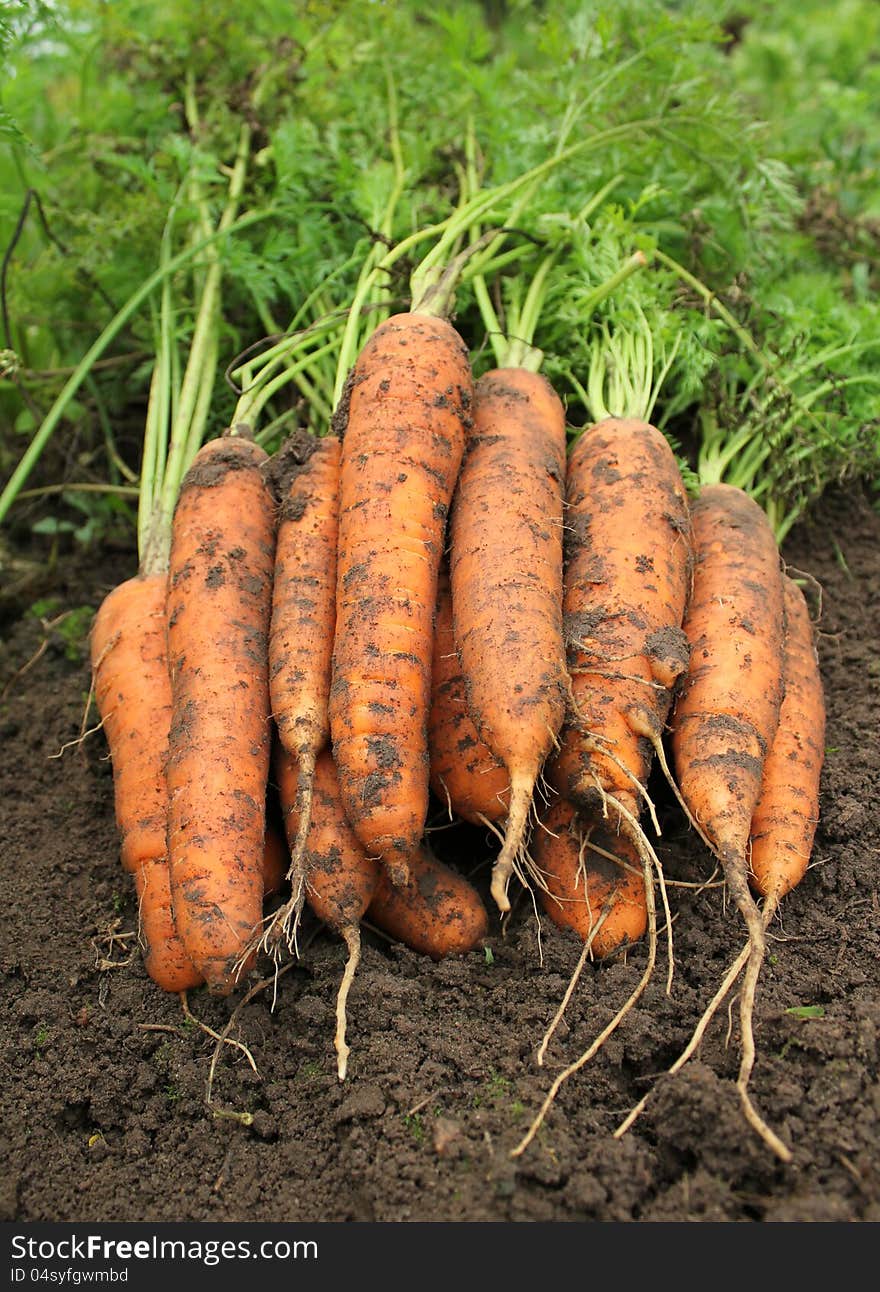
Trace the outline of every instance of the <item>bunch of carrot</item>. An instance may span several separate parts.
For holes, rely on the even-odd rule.
[[[448,320],[452,296],[443,274],[414,275],[413,307],[371,324],[342,385],[329,434],[296,433],[272,458],[254,441],[249,418],[199,449],[179,487],[165,560],[134,579],[139,609],[129,612],[118,589],[101,608],[93,637],[96,695],[113,757],[124,863],[137,879],[148,971],[168,991],[205,983],[216,993],[230,993],[259,950],[293,950],[304,905],[345,940],[349,955],[338,998],[336,1043],[340,1079],[347,1069],[346,998],[358,962],[363,921],[435,958],[474,950],[488,934],[489,917],[476,888],[433,856],[424,842],[432,792],[453,818],[485,824],[500,837],[490,896],[506,915],[513,876],[534,889],[553,922],[576,930],[596,958],[651,933],[648,980],[656,942],[655,876],[664,895],[662,869],[642,824],[653,757],[672,780],[662,740],[670,732],[675,790],[700,836],[716,856],[749,933],[750,956],[741,1000],[743,1105],[754,1124],[763,1128],[745,1090],[754,1057],[750,1018],[768,919],[807,866],[817,816],[822,744],[822,691],[802,593],[784,576],[774,535],[761,508],[740,489],[710,485],[691,503],[668,439],[650,422],[658,385],[649,337],[600,336],[585,393],[593,421],[568,450],[565,411],[532,342],[552,257],[537,272],[495,367],[475,381],[466,343]],[[287,899],[264,920],[266,799],[274,786],[279,796],[289,846]],[[488,332],[502,336],[487,292],[477,290]],[[152,689],[140,709],[128,696],[134,673]]]

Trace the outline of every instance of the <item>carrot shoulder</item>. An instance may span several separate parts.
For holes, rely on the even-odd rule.
[[[165,642],[165,608],[166,584],[164,573],[130,579],[113,589],[98,608],[90,643],[96,702],[112,760],[116,819],[121,839],[122,866],[133,875],[138,899],[140,932],[145,966],[152,979],[165,991],[176,992],[198,986],[203,979],[184,950],[173,923],[167,849],[167,788],[165,770],[171,714],[171,693]]]
[[[775,904],[803,878],[809,862],[819,815],[819,786],[824,757],[825,705],[812,625],[806,601],[798,585],[786,576],[784,583],[786,628],[783,663],[784,692],[778,726],[765,761],[760,798],[752,816],[750,847],[750,880],[754,891]]]
[[[232,435],[203,445],[183,481],[173,520],[168,589],[168,645],[173,704],[168,757],[169,822],[168,831],[175,922],[188,953],[214,992],[225,995],[234,987],[237,964],[262,917],[264,830],[271,733],[267,650],[274,550],[274,507],[262,474],[267,455],[249,440]]]
[[[508,880],[525,855],[525,836],[535,785],[563,722],[568,686],[562,628],[562,543],[565,460],[565,419],[561,401],[543,375],[519,368],[502,368],[486,373],[476,384],[474,417],[451,514],[450,561],[454,628],[469,709],[482,740],[506,769],[510,780],[510,803],[503,846],[493,868],[492,895],[500,911],[509,910]]]
[[[429,771],[427,736],[437,579],[447,514],[461,460],[473,385],[466,347],[453,327],[440,318],[413,313],[396,315],[376,329],[357,360],[337,419],[342,439],[335,637],[329,710],[333,751],[346,815],[366,852],[379,858],[395,882],[406,882],[410,859],[420,842],[428,809]]]

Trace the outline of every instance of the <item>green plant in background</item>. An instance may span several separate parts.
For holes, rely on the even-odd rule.
[[[578,390],[608,313],[590,308],[591,292],[637,253],[651,262],[625,289],[648,321],[656,352],[676,352],[654,414],[676,444],[703,443],[703,457],[761,452],[763,498],[781,534],[831,479],[880,474],[872,363],[879,338],[872,293],[877,265],[876,70],[868,54],[877,11],[863,0],[827,5],[671,5],[628,0],[612,8],[571,0],[553,6],[464,4],[427,11],[409,0],[379,9],[367,0],[266,1],[246,17],[226,0],[189,0],[168,12],[130,0],[63,0],[55,5],[11,3],[0,22],[0,51],[6,62],[0,118],[0,245],[4,246],[0,469],[11,477],[0,502],[0,518],[21,498],[36,530],[87,542],[111,525],[134,523],[129,498],[156,467],[144,425],[156,355],[197,346],[198,315],[167,303],[196,297],[206,277],[223,273],[223,311],[201,363],[214,371],[205,427],[220,430],[254,381],[249,411],[264,418],[260,435],[270,449],[293,421],[325,429],[335,401],[332,356],[294,338],[327,324],[368,283],[357,309],[390,311],[408,299],[411,238],[447,220],[460,202],[462,177],[499,197],[480,213],[483,229],[511,222],[503,258],[494,247],[461,275],[456,320],[482,364],[488,301],[505,327],[517,320],[538,265],[549,255],[540,337],[545,373],[568,389],[572,418],[587,416]],[[227,178],[245,126],[250,154],[239,219],[220,230]],[[541,178],[508,199],[505,186],[537,167]],[[171,229],[191,231],[170,253]],[[222,380],[235,367],[235,389]]]

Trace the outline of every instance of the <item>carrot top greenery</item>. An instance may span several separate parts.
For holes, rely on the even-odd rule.
[[[491,247],[461,279],[454,307],[478,374],[523,323],[533,330],[546,376],[565,385],[573,425],[590,416],[579,392],[595,340],[615,330],[594,292],[640,254],[650,263],[625,288],[632,313],[647,319],[656,352],[674,355],[653,413],[700,478],[742,481],[764,504],[780,537],[829,482],[849,475],[878,476],[874,363],[880,330],[870,299],[880,257],[870,106],[876,72],[867,55],[877,13],[863,0],[836,9],[831,48],[815,48],[810,23],[824,5],[656,5],[634,0],[601,12],[572,0],[543,11],[522,3],[460,5],[427,13],[409,0],[380,10],[366,0],[325,0],[296,8],[274,0],[245,21],[229,2],[177,5],[173,18],[124,0],[109,7],[94,0],[17,3],[4,9],[0,38],[5,73],[0,112],[0,217],[2,330],[0,519],[88,536],[132,518],[124,500],[152,469],[142,421],[163,294],[213,261],[224,282],[224,317],[203,362],[215,370],[207,418],[214,430],[229,421],[245,383],[223,380],[228,365],[349,308],[368,259],[376,270],[359,305],[366,328],[409,298],[409,254],[386,254],[449,218],[469,186],[500,195],[481,215],[482,229],[509,225],[503,256]],[[292,421],[326,424],[340,392],[330,353],[282,378],[282,357],[259,389],[264,441],[271,449]],[[248,171],[236,221],[199,254],[186,247],[157,274],[170,219],[185,220],[196,188],[179,188],[184,171],[202,183],[202,232],[219,231],[227,180],[244,129],[248,132]],[[189,343],[197,317],[175,315],[170,324],[176,344]],[[536,273],[545,299],[538,328],[528,309]],[[541,177],[508,200],[505,186],[537,168]],[[616,291],[606,302],[620,322],[627,309]]]

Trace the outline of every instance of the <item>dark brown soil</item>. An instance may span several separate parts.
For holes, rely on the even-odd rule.
[[[488,951],[437,964],[366,932],[364,955],[350,998],[350,1076],[339,1084],[332,1044],[335,994],[344,959],[342,942],[309,923],[300,963],[265,991],[240,1010],[232,1034],[251,1048],[258,1075],[228,1046],[218,1063],[214,1097],[223,1108],[253,1112],[253,1126],[213,1116],[204,1098],[214,1043],[147,979],[134,945],[137,914],[130,883],[119,867],[110,770],[100,732],[58,754],[79,733],[89,675],[69,617],[49,629],[27,607],[28,593],[5,624],[0,665],[3,811],[2,848],[0,1220],[137,1220],[880,1221],[880,996],[879,825],[875,799],[880,763],[880,517],[863,497],[830,495],[786,546],[786,558],[823,585],[820,653],[829,709],[821,817],[811,868],[775,926],[759,990],[753,1096],[766,1118],[793,1150],[793,1164],[782,1165],[743,1123],[734,1084],[739,1054],[736,1015],[721,1009],[696,1056],[675,1079],[661,1079],[642,1117],[621,1141],[611,1135],[621,1118],[677,1056],[745,935],[721,888],[672,887],[676,976],[669,996],[661,961],[646,994],[597,1057],[564,1086],[535,1143],[517,1160],[510,1157],[557,1071],[583,1050],[632,990],[645,965],[645,947],[584,973],[541,1069],[533,1056],[578,958],[581,943],[544,922],[540,935],[528,900],[517,903],[505,934],[494,918]],[[112,584],[131,573],[131,553],[91,553],[63,559],[38,590],[59,600],[42,618],[97,603]],[[669,881],[698,882],[713,868],[660,783],[653,783],[665,831],[658,847]],[[468,870],[487,893],[487,845],[481,831],[435,834],[436,847]],[[197,1017],[220,1029],[238,1004],[193,992],[189,1001]]]

